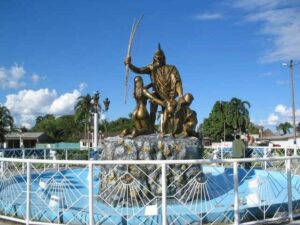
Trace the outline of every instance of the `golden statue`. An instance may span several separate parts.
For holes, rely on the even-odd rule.
[[[197,113],[193,110],[189,109],[191,104],[194,99],[193,95],[189,93],[188,93],[184,95],[179,109],[178,107],[175,113],[175,126],[174,135],[176,134],[180,134],[184,137],[190,136],[194,136],[196,137],[198,136],[195,130],[197,123]]]
[[[135,111],[133,113],[133,119],[135,123],[135,129],[132,133],[132,137],[138,136],[138,135],[151,133],[155,131],[155,122],[158,105],[162,107],[163,116],[162,121],[162,127],[160,136],[162,137],[169,132],[173,136],[181,134],[184,136],[196,136],[195,128],[197,123],[197,117],[196,112],[188,108],[193,100],[193,96],[188,93],[183,97],[182,83],[179,73],[175,66],[166,64],[166,57],[159,44],[158,49],[154,54],[153,63],[143,67],[136,67],[131,62],[131,57],[126,57],[125,61],[125,65],[129,67],[129,69],[138,74],[150,74],[151,83],[143,87],[143,80],[139,75],[135,79],[134,94],[137,104]],[[150,115],[149,115],[146,107],[147,103],[147,99],[150,99]],[[152,87],[152,94],[147,90]],[[124,130],[123,135],[130,133]],[[178,96],[178,102],[176,99]]]
[[[163,110],[164,108],[162,119],[162,124],[160,136],[162,139],[166,133],[171,133],[172,136],[174,136],[175,122],[175,113],[177,105],[177,101],[175,99],[171,98],[170,98],[165,101],[163,101],[155,97],[151,94],[145,89],[144,88],[143,93],[144,95],[151,100],[152,104],[156,104],[162,106]]]
[[[140,76],[136,76],[134,80],[134,91],[133,95],[136,100],[136,107],[133,113],[132,114],[132,118],[134,122],[135,128],[131,133],[131,135],[129,130],[125,129],[126,130],[122,131],[121,136],[124,136],[130,134],[130,137],[133,138],[137,136],[151,133],[150,129],[150,125],[149,114],[146,107],[147,103],[147,99],[145,95],[143,94],[144,88],[143,81],[141,77]]]
[[[181,97],[183,96],[182,85],[180,75],[178,71],[175,66],[166,64],[166,58],[164,53],[159,45],[158,49],[155,54],[153,58],[153,63],[150,64],[144,67],[138,67],[134,66],[131,62],[131,57],[127,57],[125,60],[125,64],[134,72],[140,74],[150,74],[151,84],[147,86],[147,89],[152,87],[152,95],[159,100],[165,102],[170,99],[174,99],[178,96]],[[155,123],[157,108],[157,104],[153,104],[151,101],[150,106],[150,127],[153,132]]]
[[[135,129],[132,134],[132,138],[139,135],[152,133],[150,131],[150,127],[149,114],[146,107],[147,103],[147,98],[144,96],[143,91],[144,87],[142,78],[140,76],[136,76],[134,80],[134,94],[133,94],[137,104],[132,116],[133,119],[135,124]]]

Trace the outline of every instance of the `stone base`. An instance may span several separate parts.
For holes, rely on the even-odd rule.
[[[118,137],[114,137],[106,138],[103,145],[102,155],[101,160],[171,160],[194,159],[201,159],[203,150],[201,140],[195,137],[179,138],[173,138],[168,136],[161,140],[157,134],[139,136],[133,139]],[[161,195],[161,170],[160,165],[153,165],[110,165],[102,166],[100,178],[101,179],[100,190],[100,199],[111,205],[123,205],[123,198],[131,199],[135,198],[137,202],[149,200]],[[169,165],[167,168],[167,182],[168,188],[167,195],[176,195],[185,190],[186,184],[193,178],[202,179],[201,165]],[[122,188],[129,189],[120,191]],[[133,207],[134,203],[128,205]],[[126,192],[126,195],[122,195]]]

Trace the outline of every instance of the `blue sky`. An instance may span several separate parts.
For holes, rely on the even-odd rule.
[[[111,107],[106,116],[110,120],[127,115],[135,108],[135,100],[131,97],[134,74],[130,73],[129,98],[128,104],[124,104],[124,96],[125,68],[123,63],[127,50],[129,36],[132,24],[136,18],[143,14],[144,18],[137,32],[132,52],[132,62],[139,67],[150,63],[159,41],[165,52],[168,64],[176,65],[182,77],[184,92],[191,92],[196,97],[191,107],[197,111],[199,123],[209,114],[216,100],[230,100],[233,96],[251,102],[250,116],[253,122],[269,127],[273,127],[280,122],[291,120],[291,93],[288,69],[281,66],[281,62],[286,62],[290,59],[300,60],[300,0],[282,1],[278,0],[200,1],[196,0],[186,1],[133,0],[129,1],[120,0],[100,1],[93,0],[83,1],[59,0],[29,1],[5,0],[0,2],[0,103],[7,106],[20,124],[28,126],[32,125],[36,116],[48,113],[59,115],[72,113],[74,104],[78,96],[99,90],[103,99],[108,96],[111,100]],[[295,69],[295,102],[298,119],[300,116],[300,64]],[[149,80],[146,74],[145,82]]]

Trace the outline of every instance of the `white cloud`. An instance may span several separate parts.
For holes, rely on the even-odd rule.
[[[204,13],[195,15],[194,16],[193,18],[196,20],[218,20],[223,18],[223,15],[219,13]]]
[[[265,125],[269,125],[273,126],[283,122],[290,122],[292,125],[292,120],[293,116],[292,112],[292,108],[288,108],[287,106],[282,104],[278,104],[275,108],[273,113],[271,113],[267,119],[260,122],[260,124]],[[297,125],[300,121],[300,109],[295,109],[296,123]]]
[[[40,81],[45,79],[46,78],[35,73],[33,73],[31,77],[32,82],[36,84],[37,83]]]
[[[71,93],[66,93],[60,96],[54,100],[50,106],[49,110],[50,114],[59,115],[65,114],[69,114],[74,112],[74,105],[76,104],[77,98],[82,94],[77,90],[75,90]]]
[[[299,5],[293,4],[297,1],[266,0],[240,0],[235,2],[234,6],[241,8],[247,12],[246,21],[253,22],[262,22],[261,34],[271,37],[272,47],[266,51],[265,55],[261,58],[262,62],[267,62],[286,61],[292,59],[300,59],[300,9]]]
[[[287,108],[288,107],[282,104],[280,104],[275,107],[275,112],[276,112],[282,115],[286,115],[288,111]]]
[[[18,89],[23,88],[27,85],[26,84],[24,80],[26,79],[25,74],[26,76],[26,71],[23,66],[18,66],[20,65],[16,64],[10,67],[11,68],[0,67],[0,89]],[[36,84],[37,83],[41,80],[45,80],[45,76],[41,76],[34,72],[30,78],[32,82]]]
[[[81,91],[81,92],[85,89],[87,88],[87,84],[83,82],[81,83],[80,83],[79,87],[79,91]]]
[[[12,68],[7,69],[3,67],[0,68],[0,88],[5,89],[9,88],[16,89],[21,88],[25,86],[25,81],[24,83],[23,79],[26,73],[25,69],[23,67],[16,64],[12,66],[10,67]]]
[[[237,7],[245,8],[243,9],[250,10],[263,9],[267,9],[272,8],[278,5],[279,3],[279,1],[277,0],[239,0],[234,2]]]
[[[260,77],[266,77],[273,76],[273,73],[271,72],[267,72],[259,74]]]
[[[278,80],[277,79],[276,84],[281,85],[285,85],[289,84],[289,80]]]
[[[59,95],[56,90],[51,90],[47,89],[31,90],[22,90],[15,94],[11,94],[6,96],[6,101],[4,105],[10,110],[13,116],[17,119],[17,123],[28,126],[28,125],[32,126],[34,123],[36,117],[40,115],[50,114],[54,114],[56,116],[73,113],[74,109],[74,105],[77,99],[81,94],[77,89],[72,92]]]
[[[270,114],[267,120],[268,125],[276,125],[279,119],[279,116],[276,115],[272,113],[273,114]]]
[[[15,65],[11,67],[9,71],[11,75],[14,80],[19,80],[24,76],[26,72],[24,68],[22,67],[24,66],[18,66],[16,63]]]

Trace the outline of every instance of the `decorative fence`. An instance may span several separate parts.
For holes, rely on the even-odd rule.
[[[230,159],[230,150],[223,148],[217,148],[204,150],[204,160],[120,161],[68,160],[75,155],[71,150],[66,154],[61,153],[67,160],[48,160],[54,153],[49,150],[36,151],[32,150],[21,150],[22,154],[12,150],[3,150],[0,155],[0,218],[27,224],[71,224],[77,225],[82,224],[97,225],[154,224],[172,225],[187,224],[263,224],[267,221],[282,221],[291,220],[300,215],[300,156],[288,156],[294,154],[294,149],[268,148],[252,149],[251,158],[243,159]],[[102,185],[103,176],[109,179],[121,167],[125,170],[120,179],[107,188]],[[135,178],[137,173],[147,178],[147,182]],[[102,171],[107,167],[111,168],[111,173],[103,174]],[[86,154],[86,158],[90,158],[93,154],[86,151],[79,154]],[[149,166],[153,172],[149,174]]]

